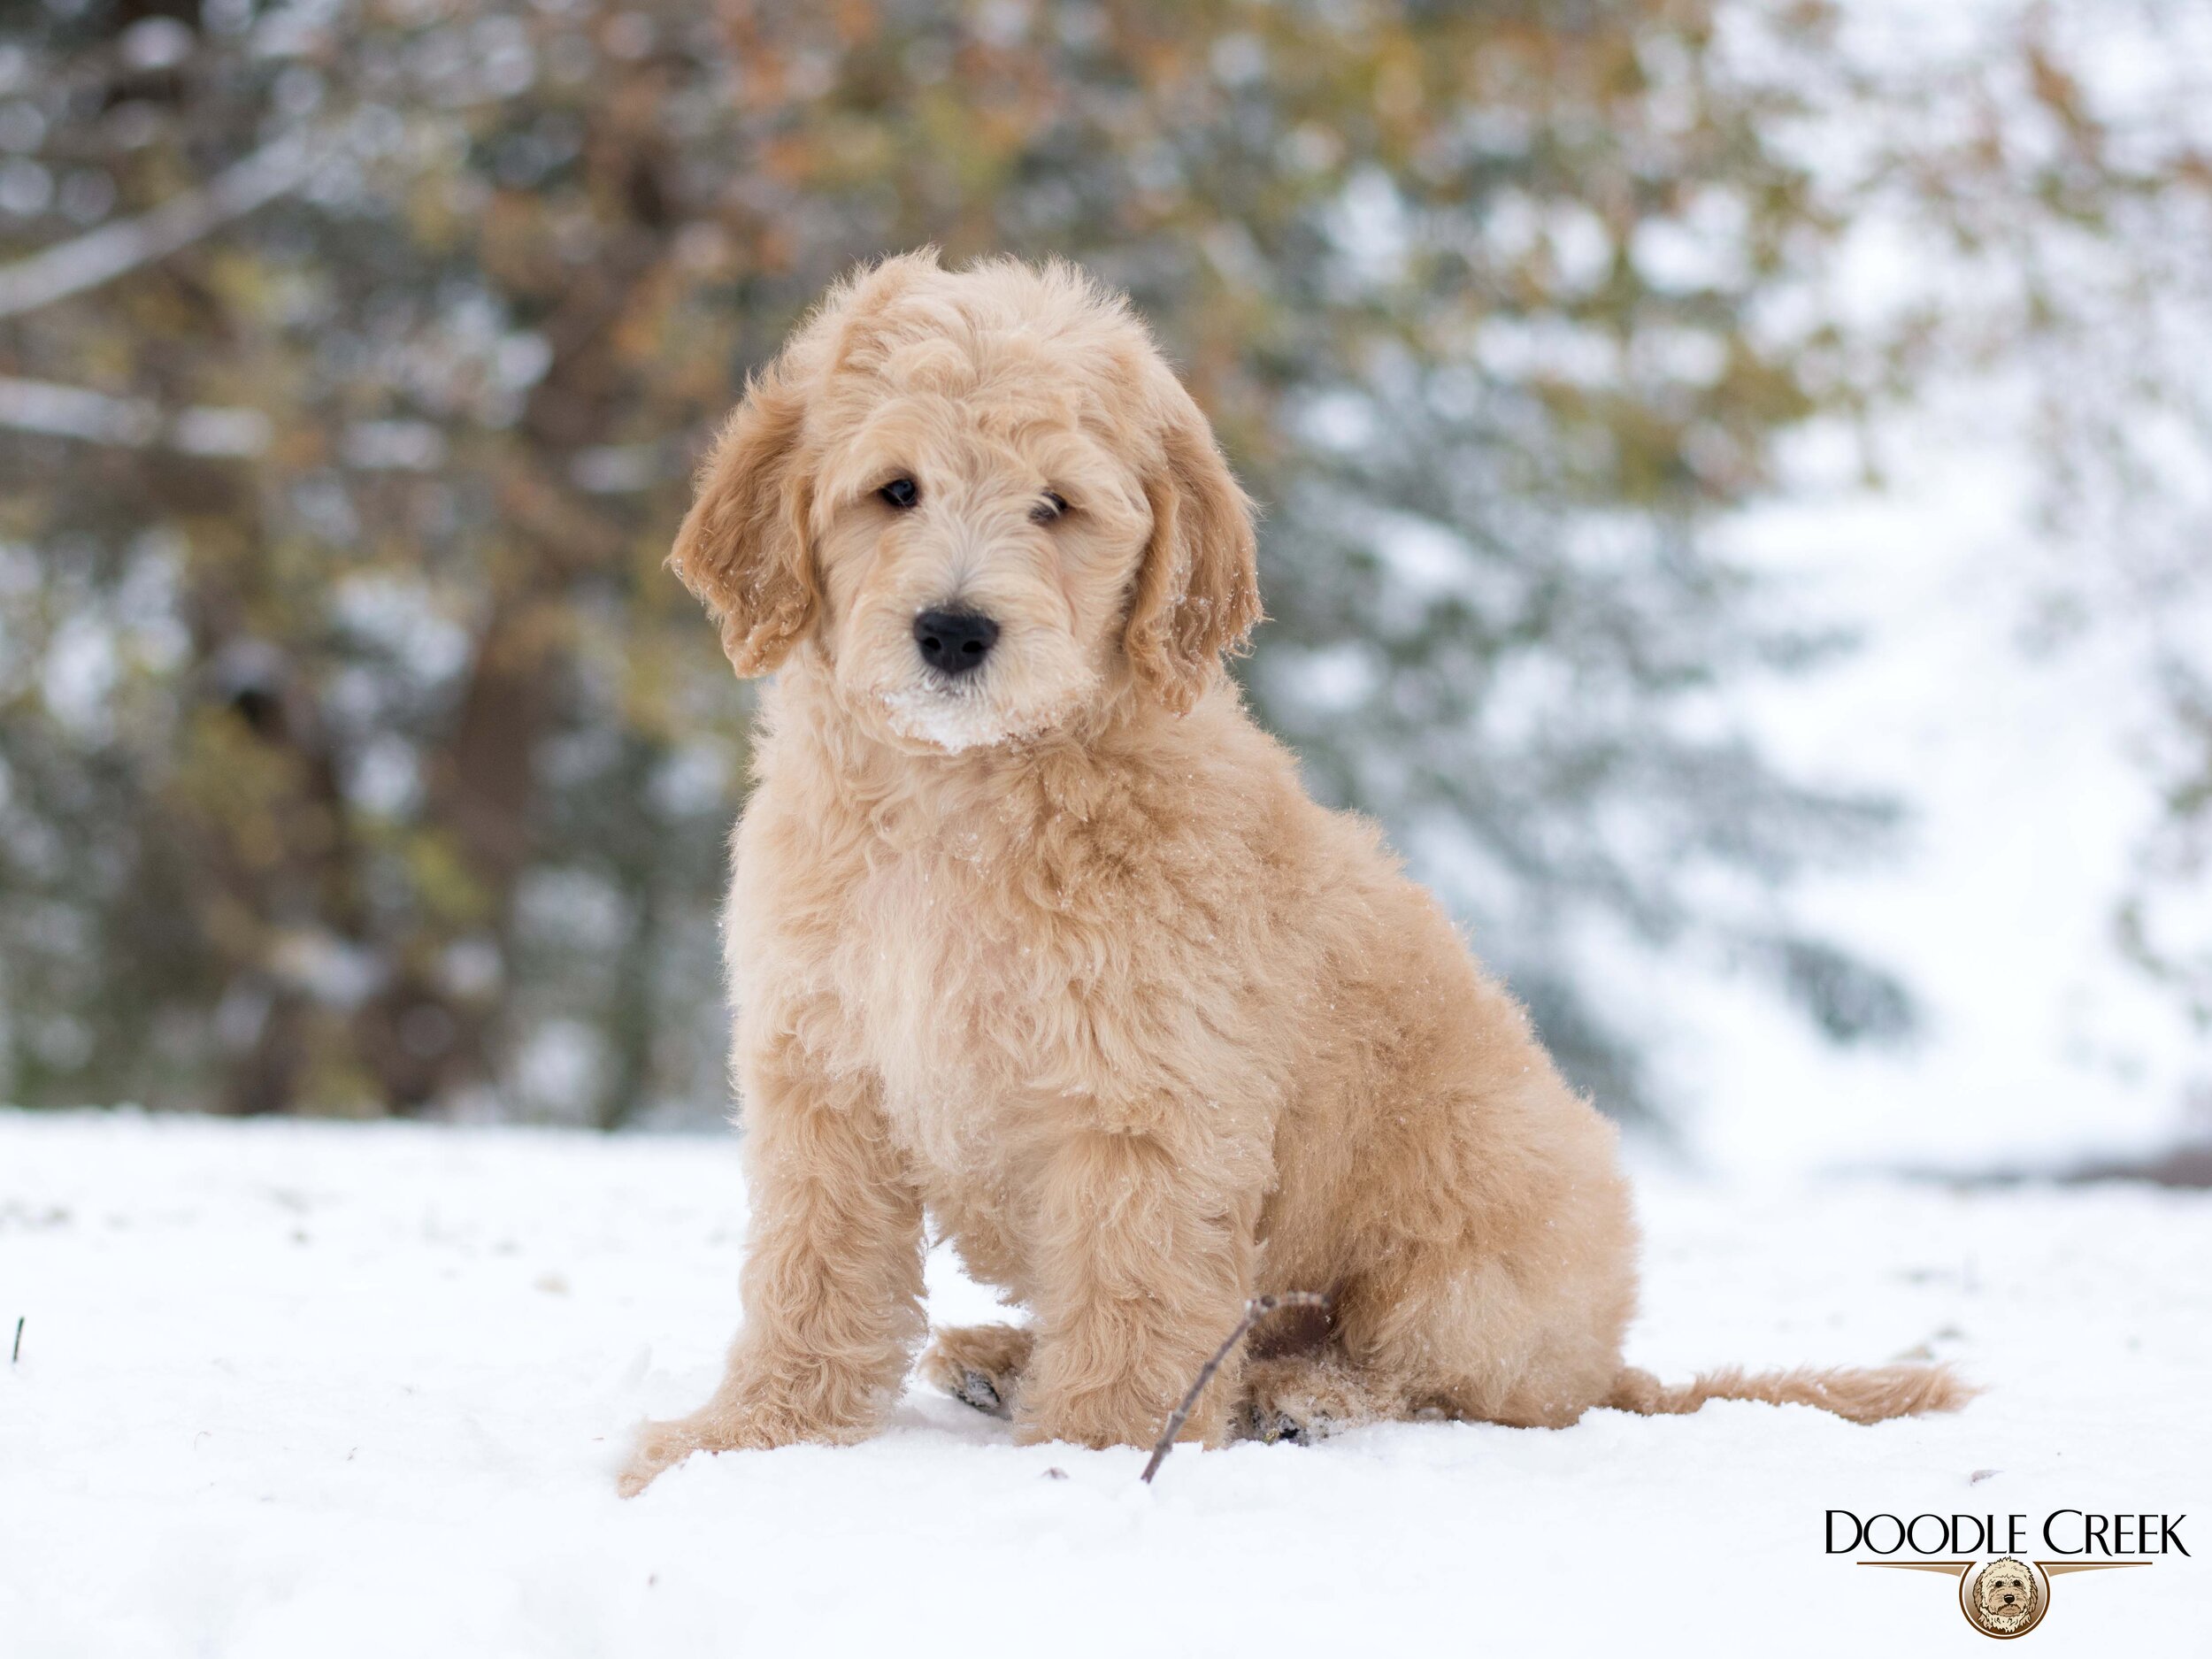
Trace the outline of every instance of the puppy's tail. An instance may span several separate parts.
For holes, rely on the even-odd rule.
[[[1870,1368],[1795,1369],[1754,1373],[1734,1367],[1701,1374],[1686,1386],[1665,1387],[1649,1372],[1631,1366],[1621,1370],[1606,1405],[1643,1415],[1669,1415],[1694,1413],[1709,1400],[1725,1399],[1811,1405],[1859,1424],[1959,1409],[1981,1392],[1942,1365],[1900,1364]]]

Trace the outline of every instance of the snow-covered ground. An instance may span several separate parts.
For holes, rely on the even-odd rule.
[[[612,1471],[627,1426],[702,1397],[731,1325],[743,1202],[732,1141],[0,1113],[0,1345],[25,1318],[19,1362],[0,1368],[0,1651],[12,1655],[410,1655],[1113,1654],[1978,1653],[1944,1578],[1863,1571],[1822,1552],[1824,1510],[2034,1513],[2061,1508],[2211,1515],[2212,1199],[2132,1188],[1957,1192],[1868,1179],[1746,1188],[1647,1179],[1647,1296],[1630,1356],[1672,1378],[1706,1363],[1867,1361],[1924,1351],[1952,1360],[1991,1391],[1959,1417],[1860,1428],[1803,1409],[1725,1403],[1679,1420],[1599,1412],[1560,1433],[1441,1424],[1368,1429],[1317,1447],[1179,1451],[1148,1490],[1136,1452],[1013,1448],[1002,1425],[918,1392],[872,1444],[695,1460],[630,1504],[613,1496]],[[2206,1652],[2211,1532],[2191,1560],[2062,1579],[2035,1642],[2047,1653]],[[991,1317],[989,1298],[933,1258],[933,1314],[949,1320]]]

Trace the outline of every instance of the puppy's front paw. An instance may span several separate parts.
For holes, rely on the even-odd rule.
[[[710,1405],[686,1418],[646,1423],[639,1431],[629,1459],[618,1479],[618,1494],[626,1499],[641,1494],[658,1475],[700,1450],[716,1453],[730,1450],[770,1448],[795,1442],[805,1438],[793,1425],[780,1424],[768,1415],[737,1406]]]
[[[638,1430],[630,1455],[617,1480],[618,1494],[626,1499],[638,1495],[663,1471],[685,1459],[702,1444],[685,1420],[648,1422]]]

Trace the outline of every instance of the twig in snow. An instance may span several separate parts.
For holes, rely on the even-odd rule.
[[[15,1331],[10,1364],[14,1365],[19,1361],[23,1331],[27,1316],[19,1316]]]
[[[1258,1320],[1279,1310],[1290,1308],[1327,1309],[1330,1299],[1325,1293],[1296,1291],[1262,1296],[1248,1301],[1242,1318],[1200,1371],[1193,1385],[1169,1418],[1140,1478],[1144,1483],[1150,1484],[1204,1390],[1222,1365]]]

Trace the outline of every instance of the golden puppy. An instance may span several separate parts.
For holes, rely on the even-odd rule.
[[[632,1493],[691,1451],[859,1440],[876,1428],[923,1340],[924,1215],[954,1240],[967,1267],[1027,1307],[1031,1325],[941,1333],[924,1371],[979,1407],[1010,1413],[1018,1440],[1147,1444],[1252,1294],[1293,1288],[1332,1293],[1328,1321],[1219,1375],[1185,1432],[1216,1444],[1235,1423],[1267,1439],[1416,1413],[1562,1426],[1597,1404],[1676,1412],[1713,1395],[1809,1402],[1863,1419],[1957,1404],[1962,1391],[1935,1370],[1720,1377],[1668,1391],[1620,1359],[1636,1292],[1636,1237],[1609,1124],[1563,1083],[1519,1008],[1362,819],[1317,807],[1301,789],[1294,757],[1255,726],[1221,666],[1260,618],[1250,509],[1196,407],[1127,307],[1071,268],[993,262],[949,273],[927,254],[892,259],[837,287],[749,393],[719,439],[672,557],[742,675],[780,670],[763,704],[755,790],[737,833],[726,926],[751,1206],[742,1324],[721,1387],[695,1415],[644,1430],[622,1483]]]

